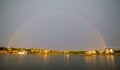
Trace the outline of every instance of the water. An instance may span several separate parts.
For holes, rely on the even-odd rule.
[[[72,55],[68,56],[70,55],[54,55],[50,56],[46,55],[42,56],[43,55],[14,55],[7,54],[3,55],[0,55],[0,70],[120,70],[120,57],[118,56],[109,55],[107,56],[86,56]]]

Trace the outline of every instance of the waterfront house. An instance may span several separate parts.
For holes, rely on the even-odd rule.
[[[88,51],[84,54],[87,55],[93,55],[97,54],[97,51],[95,50],[91,50],[93,51]]]
[[[27,51],[19,51],[18,54],[27,54]]]
[[[97,52],[101,55],[102,55],[106,52],[104,50],[100,50]]]
[[[114,54],[114,50],[111,48],[106,48],[105,50],[105,54]]]
[[[63,52],[65,53],[63,54],[69,54],[69,51],[67,50]]]
[[[44,50],[44,54],[50,54],[50,51],[48,50]]]

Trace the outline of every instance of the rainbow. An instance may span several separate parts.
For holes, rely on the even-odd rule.
[[[19,26],[13,34],[8,42],[7,47],[10,47],[14,41],[16,37],[20,31],[22,29],[26,27],[24,26],[27,26],[33,22],[39,19],[40,19],[50,16],[57,16],[62,15],[71,16],[75,18],[76,19],[81,20],[86,23],[89,27],[93,28],[97,34],[99,38],[103,44],[103,48],[107,48],[107,46],[101,34],[97,29],[92,23],[81,16],[79,16],[79,15],[67,12],[43,12],[45,13],[41,13],[37,15],[32,17],[26,21],[20,26]]]

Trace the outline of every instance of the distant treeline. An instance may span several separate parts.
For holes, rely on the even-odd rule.
[[[116,55],[120,56],[120,50],[115,50],[115,55]]]
[[[46,49],[34,48],[29,48],[31,49],[23,48],[18,48],[8,47],[10,48],[4,47],[0,47],[0,53],[4,54],[9,53],[14,54],[18,54],[20,52],[26,51],[28,55],[29,54],[71,54],[72,55],[73,54],[84,55],[86,51],[65,51],[51,50]]]
[[[28,48],[30,49],[24,48],[20,48],[6,47],[0,47],[0,54],[43,54],[41,55],[46,54],[55,55],[60,54],[64,54],[68,55],[66,54],[73,55],[102,55],[100,54],[104,55],[108,52],[106,51],[109,50],[108,54],[111,54],[111,52],[112,52],[112,56],[113,55],[120,55],[120,50],[115,50],[111,51],[110,53],[110,49],[111,48],[108,48],[104,50],[96,50],[90,51],[78,50],[80,51],[69,50],[61,51],[57,50],[53,50],[38,48]]]

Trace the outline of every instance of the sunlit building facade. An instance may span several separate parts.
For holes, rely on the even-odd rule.
[[[100,50],[97,52],[101,55],[105,54],[105,51],[104,50]]]
[[[84,54],[87,55],[93,55],[97,54],[97,51],[95,50],[91,50],[93,51],[88,51]]]
[[[111,48],[106,48],[105,50],[105,54],[114,54],[114,50]]]
[[[50,54],[50,51],[48,50],[44,50],[44,54]]]
[[[19,51],[18,54],[27,54],[27,51]]]
[[[65,53],[63,54],[69,54],[69,51],[67,50],[63,52]]]

